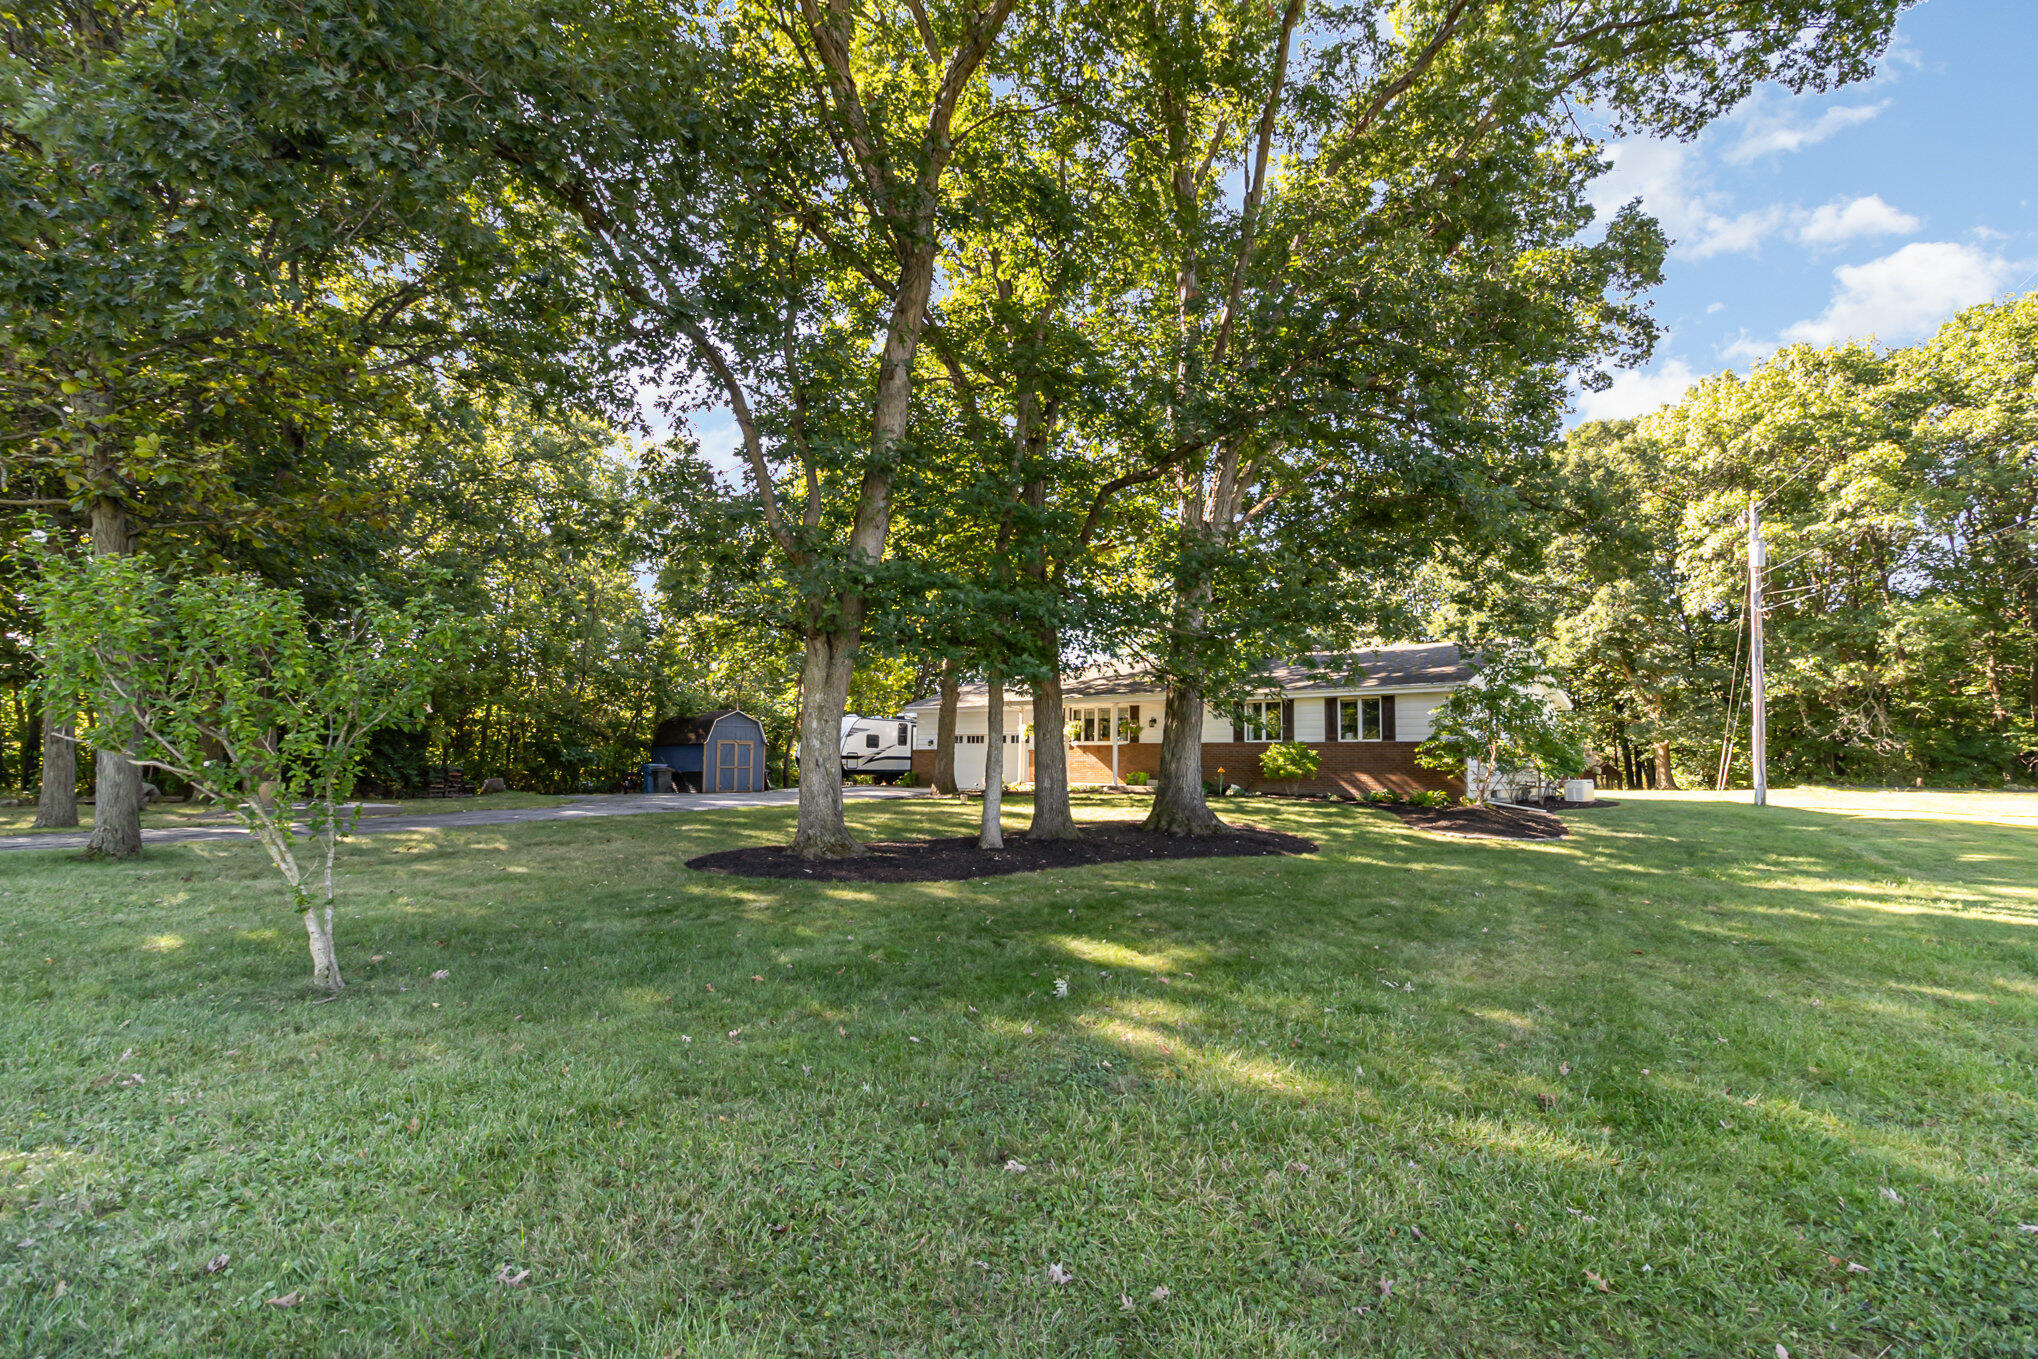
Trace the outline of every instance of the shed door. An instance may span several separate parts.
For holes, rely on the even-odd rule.
[[[717,791],[753,792],[753,757],[754,743],[747,741],[723,741],[718,743]]]

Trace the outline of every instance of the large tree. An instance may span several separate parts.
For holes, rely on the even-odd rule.
[[[1313,7],[1288,5],[1090,6],[1058,96],[1116,110],[1125,175],[1122,298],[1104,333],[1135,393],[1120,439],[1142,443],[1173,497],[1172,614],[1151,655],[1168,692],[1161,783],[1149,828],[1191,834],[1218,827],[1201,794],[1200,731],[1205,699],[1249,682],[1236,658],[1284,648],[1308,632],[1307,604],[1279,605],[1270,595],[1310,581],[1240,569],[1270,550],[1263,522],[1281,506],[1294,524],[1315,522],[1356,497],[1372,512],[1346,515],[1354,551],[1382,533],[1414,540],[1436,519],[1480,518],[1532,449],[1554,437],[1569,375],[1646,354],[1654,332],[1636,298],[1656,278],[1662,239],[1633,204],[1593,237],[1585,189],[1604,164],[1576,113],[1596,106],[1619,131],[1691,136],[1765,80],[1814,89],[1867,75],[1900,6],[1896,0],[1807,0],[1689,5],[1670,0],[1595,0],[1546,6],[1450,0]]]
[[[462,0],[408,5],[307,3],[43,6],[7,13],[0,71],[0,231],[10,247],[0,255],[0,390],[11,461],[48,474],[21,502],[76,509],[94,557],[129,555],[149,532],[205,520],[259,526],[289,495],[350,407],[401,399],[405,372],[491,374],[541,386],[562,376],[539,361],[575,347],[585,309],[574,305],[554,214],[511,191],[492,152],[498,128],[520,108],[515,99],[477,98],[478,73],[523,88],[539,83],[515,14]],[[100,750],[92,851],[122,857],[139,851],[137,772],[127,760]],[[248,478],[252,464],[265,464],[276,476]]]
[[[764,1],[696,15],[677,5],[660,20],[590,13],[588,43],[633,54],[637,87],[626,102],[591,95],[564,109],[556,139],[507,146],[504,154],[548,194],[580,215],[637,330],[641,360],[684,380],[686,396],[724,406],[735,418],[757,514],[802,597],[801,778],[796,850],[812,857],[855,852],[840,800],[839,728],[892,519],[900,462],[913,456],[908,434],[921,342],[948,222],[942,212],[956,146],[969,134],[1012,3],[851,6],[838,0]],[[854,436],[807,418],[810,407],[852,390],[862,426]]]

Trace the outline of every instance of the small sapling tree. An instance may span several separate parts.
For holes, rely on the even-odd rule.
[[[173,580],[130,557],[48,565],[34,597],[45,624],[43,655],[50,692],[84,694],[97,717],[77,738],[179,776],[238,816],[280,872],[307,931],[316,984],[335,993],[343,986],[333,940],[336,845],[353,830],[360,808],[348,805],[369,737],[379,727],[413,725],[422,719],[431,683],[443,665],[465,651],[471,630],[427,607],[364,602],[352,617],[329,624],[308,619],[299,596],[238,575]],[[298,855],[300,833],[311,840],[319,860],[308,866]],[[304,803],[304,831],[293,823],[298,802]]]
[[[1321,758],[1318,753],[1300,742],[1279,742],[1271,745],[1262,753],[1260,763],[1263,774],[1273,781],[1288,781],[1291,785],[1291,792],[1299,795],[1300,782],[1315,775],[1320,768]]]
[[[1418,763],[1446,773],[1465,773],[1472,762],[1479,764],[1478,776],[1467,780],[1474,802],[1486,806],[1496,777],[1533,769],[1545,778],[1569,776],[1585,767],[1586,756],[1568,712],[1559,707],[1554,676],[1532,651],[1518,644],[1502,644],[1482,651],[1476,678],[1452,692],[1432,713],[1432,736],[1417,750]]]

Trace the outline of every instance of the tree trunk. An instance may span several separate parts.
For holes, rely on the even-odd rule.
[[[69,715],[58,721],[53,712],[46,711],[41,746],[41,764],[37,812],[33,825],[39,828],[75,827],[79,824],[76,790],[76,746],[74,740],[75,722]]]
[[[321,907],[315,904],[307,907],[304,914],[310,952],[314,967],[314,984],[329,992],[336,993],[343,989],[344,984],[338,966],[332,931],[332,907],[329,901]]]
[[[935,793],[953,795],[959,791],[955,775],[955,750],[956,722],[959,688],[954,660],[948,658],[942,662],[939,684],[940,705],[938,710],[936,743],[932,786]]]
[[[42,738],[42,709],[32,683],[26,691],[17,694],[16,703],[20,719],[20,742],[21,774],[20,785],[24,790],[36,783],[39,769],[38,757]]]
[[[793,843],[794,853],[805,858],[831,858],[860,854],[862,847],[847,831],[842,799],[841,730],[859,637],[854,630],[846,632],[811,632],[807,635],[802,676],[798,823]]]
[[[1031,839],[1075,839],[1079,834],[1070,806],[1066,738],[1066,720],[1061,677],[1057,668],[1048,672],[1034,690],[1035,785],[1033,815],[1025,835]],[[1059,658],[1058,639],[1050,628],[1043,637],[1050,647],[1044,654]]]
[[[1204,794],[1202,767],[1202,727],[1203,705],[1201,692],[1177,682],[1168,687],[1164,709],[1158,783],[1153,806],[1142,828],[1149,832],[1172,835],[1199,835],[1220,833],[1228,828],[1209,808]]]
[[[1655,776],[1656,788],[1663,790],[1677,790],[1678,786],[1672,768],[1669,742],[1660,740],[1654,743]]]
[[[122,752],[95,746],[96,770],[94,824],[86,855],[128,860],[141,853],[140,805],[140,771]],[[93,557],[98,558],[125,556],[129,549],[129,521],[124,505],[114,497],[102,494],[93,500],[90,511]],[[102,477],[111,475],[110,461],[95,453],[95,469]]]
[[[1002,849],[1002,791],[1004,780],[1004,688],[1002,671],[994,664],[988,674],[986,757],[982,813],[979,847],[986,850]]]

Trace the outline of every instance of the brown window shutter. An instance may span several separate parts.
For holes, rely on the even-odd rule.
[[[1140,713],[1139,704],[1128,705],[1128,724],[1130,728],[1130,734],[1127,739],[1128,743],[1136,743],[1141,740]]]
[[[1282,704],[1282,740],[1292,742],[1294,738],[1294,706],[1292,701],[1283,699]]]
[[[1325,742],[1335,742],[1339,740],[1339,700],[1334,697],[1324,699]]]
[[[1244,726],[1242,718],[1242,709],[1235,709],[1232,724],[1232,742],[1236,744],[1244,742]]]
[[[1395,699],[1391,694],[1381,698],[1381,737],[1383,741],[1394,741],[1398,739],[1395,717]]]

